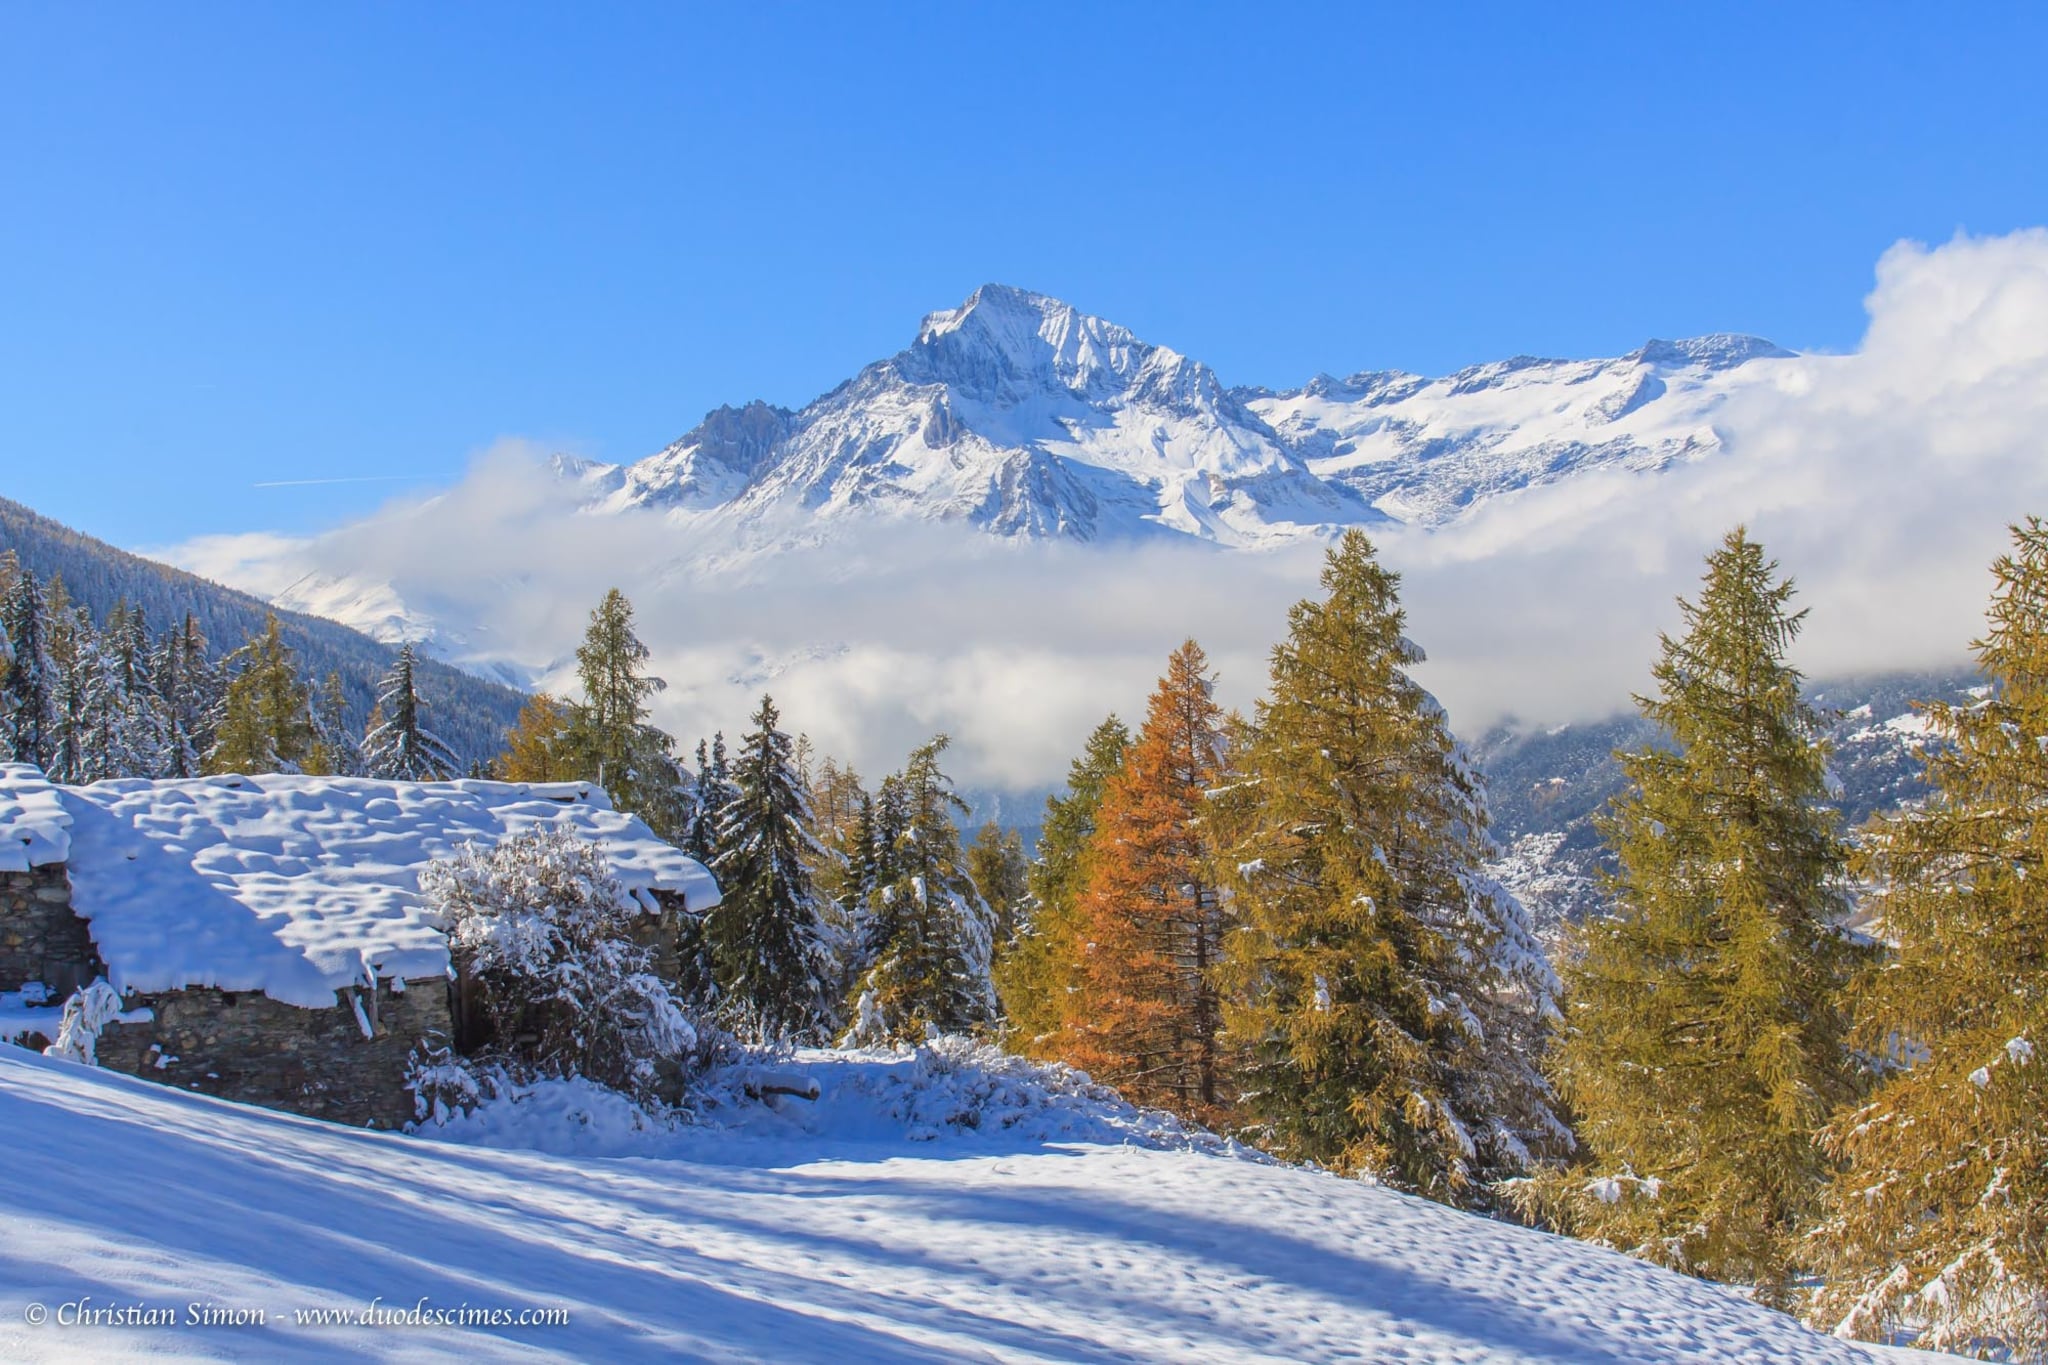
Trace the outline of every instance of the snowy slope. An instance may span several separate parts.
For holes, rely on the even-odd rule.
[[[597,1153],[574,1156],[348,1130],[212,1101],[0,1047],[0,1117],[9,1176],[0,1186],[0,1357],[15,1360],[174,1358],[441,1360],[667,1358],[776,1361],[1241,1360],[1861,1361],[1881,1354],[1813,1334],[1730,1293],[1581,1245],[1473,1218],[1357,1183],[1245,1159],[1132,1129],[1133,1146],[941,1127],[915,1142],[904,1100],[922,1092],[915,1059],[805,1057],[837,1137],[762,1118],[746,1132],[613,1134],[594,1105],[575,1124],[560,1105],[537,1104],[531,1134],[546,1148],[553,1132],[607,1134]],[[262,1308],[271,1320],[261,1327],[67,1328],[23,1324],[29,1303],[55,1310],[89,1296],[93,1306]],[[378,1299],[388,1308],[567,1308],[567,1325],[489,1328],[293,1324],[293,1309],[359,1309]],[[1129,1119],[1112,1105],[1053,1127],[1111,1137]]]
[[[1713,452],[1721,446],[1713,421],[1716,410],[1743,385],[1769,381],[1775,361],[1793,360],[1792,354],[1756,338],[1720,335],[1675,342],[1653,341],[1627,356],[1609,360],[1566,361],[1519,357],[1432,379],[1395,372],[1365,372],[1340,381],[1324,375],[1298,391],[1250,395],[1247,407],[1269,423],[1318,476],[1354,490],[1397,521],[1439,525],[1500,494],[1603,467],[1656,470]]]

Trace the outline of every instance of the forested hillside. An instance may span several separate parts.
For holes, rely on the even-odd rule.
[[[141,609],[154,629],[166,628],[191,613],[218,658],[262,632],[271,607],[260,599],[117,548],[80,533],[5,498],[0,498],[0,552],[14,550],[24,567],[44,578],[61,577],[71,600],[101,619],[120,601]],[[464,765],[496,755],[523,699],[520,693],[424,658],[418,662],[418,685],[436,732],[448,742]],[[299,656],[304,676],[316,682],[335,672],[341,676],[351,723],[359,729],[368,718],[379,679],[390,669],[398,650],[331,621],[278,610],[282,638]]]

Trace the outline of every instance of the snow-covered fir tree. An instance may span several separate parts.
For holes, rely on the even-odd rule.
[[[415,683],[416,656],[411,642],[403,643],[391,669],[381,681],[376,705],[383,722],[365,734],[362,746],[363,772],[368,776],[385,780],[416,782],[447,780],[459,770],[459,763],[447,745],[424,724],[424,708]]]
[[[877,805],[878,885],[870,901],[875,957],[856,985],[852,1009],[855,1042],[879,1041],[879,1037],[918,1038],[930,1027],[943,1032],[967,1031],[993,1022],[997,1009],[990,975],[993,929],[991,913],[966,871],[954,817],[967,809],[939,764],[949,738],[940,734],[913,752],[903,772],[885,785]]]
[[[61,576],[51,580],[48,602],[49,654],[55,668],[52,692],[52,724],[46,773],[55,781],[71,783],[88,780],[93,723],[92,704],[100,697],[99,658],[96,636],[89,615],[71,605]]]
[[[154,666],[156,648],[142,606],[118,605],[105,633],[105,646],[124,702],[121,723],[121,756],[114,764],[116,776],[165,776],[170,762],[171,730],[168,706],[158,686]]]
[[[56,720],[56,666],[51,656],[47,607],[41,584],[33,572],[21,568],[0,607],[0,622],[10,642],[12,660],[0,682],[0,724],[5,726],[4,745],[7,761],[48,766]]]
[[[204,768],[204,757],[213,749],[216,727],[225,702],[225,680],[221,670],[209,657],[208,644],[194,616],[188,612],[180,625],[157,642],[150,662],[155,691],[164,706],[164,740],[159,775],[172,778],[198,777]]]
[[[308,768],[326,776],[357,777],[366,775],[366,763],[355,728],[350,722],[348,698],[339,672],[331,670],[315,698],[314,713],[316,732],[315,752]]]
[[[1227,943],[1227,1031],[1241,1058],[1238,1081],[1263,1141],[1281,1155],[1367,1173],[1439,1200],[1466,1205],[1492,1204],[1494,1182],[1520,1173],[1535,1155],[1569,1141],[1536,1063],[1556,984],[1518,901],[1482,873],[1491,850],[1482,787],[1433,699],[1407,674],[1422,653],[1404,636],[1397,577],[1378,563],[1366,535],[1353,529],[1327,554],[1322,597],[1293,607],[1288,638],[1273,650],[1271,696],[1260,705],[1234,780],[1213,803],[1221,851],[1219,867],[1240,926]]]
[[[700,738],[696,750],[696,772],[690,787],[686,826],[681,845],[684,850],[708,866],[717,859],[721,851],[719,830],[723,811],[737,795],[731,777],[725,741],[721,730],[708,743]]]
[[[764,695],[731,771],[733,794],[719,812],[718,849],[712,864],[723,898],[705,917],[704,934],[726,1016],[738,1027],[770,1037],[820,1042],[832,1027],[830,989],[836,968],[827,946],[822,898],[813,884],[811,868],[822,847],[816,841],[807,789],[795,765],[791,736],[781,731],[773,700]]]

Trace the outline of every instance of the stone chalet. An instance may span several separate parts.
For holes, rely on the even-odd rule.
[[[0,764],[0,993],[13,993],[0,1034],[38,1047],[57,1037],[58,1004],[99,977],[120,993],[123,1011],[97,1038],[100,1065],[182,1088],[356,1126],[397,1127],[414,1117],[403,1074],[414,1045],[430,1034],[455,1040],[460,998],[442,925],[418,897],[418,871],[466,842],[490,843],[537,826],[565,826],[605,848],[614,874],[643,913],[644,937],[664,975],[674,980],[682,922],[718,903],[714,877],[588,784],[418,783],[276,775],[55,786],[33,767]]]

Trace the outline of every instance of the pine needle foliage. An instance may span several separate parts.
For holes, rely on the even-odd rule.
[[[1029,901],[1017,933],[1004,946],[993,971],[1008,1026],[1009,1045],[1024,1055],[1047,1061],[1058,1056],[1062,1027],[1069,1013],[1069,998],[1076,990],[1081,948],[1079,909],[1101,799],[1110,780],[1121,770],[1131,739],[1127,726],[1112,714],[1089,735],[1082,754],[1071,763],[1065,792],[1048,797],[1035,860],[1028,873]]]
[[[1271,697],[1259,705],[1238,770],[1215,802],[1222,875],[1238,924],[1227,939],[1227,1031],[1242,1058],[1240,1082],[1254,1137],[1284,1156],[1371,1175],[1442,1202],[1488,1205],[1492,1181],[1518,1173],[1536,1152],[1567,1140],[1534,1062],[1554,982],[1518,902],[1481,872],[1490,851],[1481,783],[1449,732],[1445,715],[1405,671],[1423,656],[1404,635],[1397,576],[1378,563],[1368,538],[1352,530],[1329,553],[1321,581],[1326,596],[1293,607],[1288,638],[1272,652]]]
[[[1685,632],[1662,638],[1655,697],[1638,697],[1640,711],[1659,726],[1669,743],[1619,755],[1628,784],[1599,825],[1620,867],[1608,883],[1616,913],[1584,923],[1570,937],[1563,972],[1569,1008],[1552,1072],[1577,1117],[1587,1165],[1537,1183],[1529,1201],[1576,1234],[1688,1273],[1753,1285],[1767,1302],[1789,1302],[1797,1236],[1815,1214],[1831,1168],[1814,1135],[1835,1108],[1857,1096],[1859,1075],[1846,1045],[1842,990],[1864,954],[1838,927],[1846,915],[1843,859],[1816,718],[1800,698],[1800,674],[1785,661],[1805,614],[1790,608],[1795,586],[1739,527],[1710,555],[1697,602],[1681,602]]]
[[[1814,1306],[1814,1321],[1843,1335],[1881,1340],[1902,1328],[1919,1329],[1916,1345],[2018,1361],[2048,1357],[2048,1091],[2038,1050],[2048,1048],[2048,526],[2031,517],[2013,530],[2014,550],[1996,561],[1988,634],[1974,646],[1990,690],[1980,704],[1923,706],[1932,742],[1925,751],[1926,776],[1935,793],[1924,806],[1879,818],[1866,832],[1856,869],[1877,887],[1871,908],[1892,952],[1859,979],[1853,995],[1857,1039],[1890,1073],[1864,1105],[1841,1114],[1826,1130],[1826,1146],[1847,1164],[1833,1188],[1832,1215],[1807,1242],[1825,1286]]]

